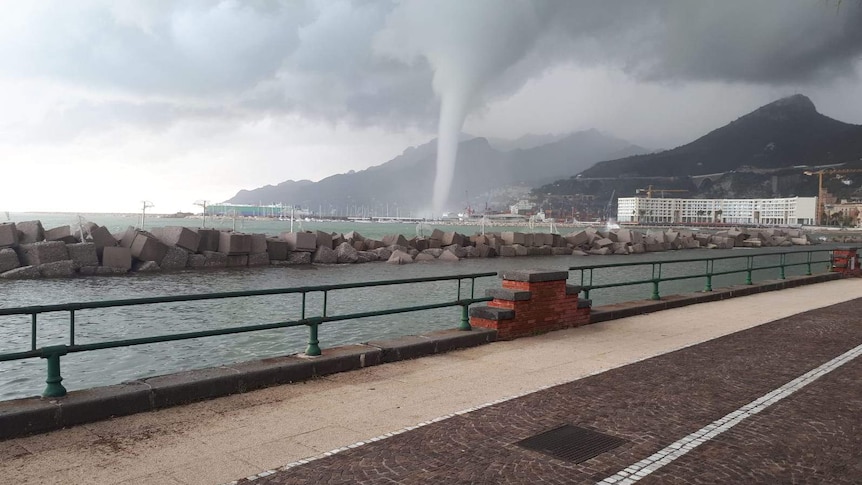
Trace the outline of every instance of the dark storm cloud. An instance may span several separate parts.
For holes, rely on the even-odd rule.
[[[434,83],[444,65],[452,62],[461,82],[476,85],[469,105],[473,107],[517,91],[526,81],[563,62],[617,68],[645,81],[714,81],[771,84],[821,82],[852,75],[862,56],[862,5],[856,1],[821,0],[731,0],[706,2],[685,0],[600,0],[386,2],[321,0],[273,2],[235,1],[148,2],[136,3],[70,2],[14,6],[0,23],[0,77],[15,79],[39,78],[117,96],[126,102],[176,105],[167,118],[182,119],[192,106],[227,117],[253,117],[270,114],[294,113],[313,118],[390,126],[433,125],[440,109]],[[141,109],[127,109],[129,124],[139,123]],[[81,109],[97,105],[88,100]]]

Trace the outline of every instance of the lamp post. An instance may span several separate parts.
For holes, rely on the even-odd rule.
[[[142,205],[141,221],[140,225],[142,230],[145,229],[145,219],[146,209],[154,207],[154,204],[151,202],[144,200],[145,201],[141,201]]]

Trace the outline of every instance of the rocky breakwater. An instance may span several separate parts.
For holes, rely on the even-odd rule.
[[[806,235],[799,230],[762,229],[750,230],[731,229],[710,234],[686,231],[642,231],[623,229],[606,231],[589,228],[566,235],[539,233],[502,232],[468,236],[455,232],[434,231],[430,236],[408,238],[397,233],[379,239],[367,238],[356,232],[342,234],[317,231],[311,232],[283,233],[277,237],[211,229],[197,229],[182,227],[161,227],[145,231],[129,227],[124,233],[112,234],[103,226],[92,223],[77,226],[62,226],[46,230],[39,221],[0,224],[0,278],[8,279],[111,275],[192,269],[301,265],[306,264],[350,264],[380,261],[397,264],[431,261],[455,262],[465,258],[509,257],[553,255],[617,255],[682,249],[783,246],[811,244]]]

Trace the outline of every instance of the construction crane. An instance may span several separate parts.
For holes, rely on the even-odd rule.
[[[809,176],[818,175],[818,190],[817,211],[815,219],[815,224],[819,226],[821,223],[821,219],[824,209],[823,176],[826,175],[837,175],[855,173],[862,173],[862,169],[822,169],[815,171],[804,171],[803,173]]]
[[[641,194],[645,193],[647,198],[652,198],[653,192],[660,192],[663,198],[665,192],[672,193],[681,193],[688,192],[688,190],[682,189],[657,189],[652,187],[654,186],[650,185],[645,189],[637,189],[635,194]]]

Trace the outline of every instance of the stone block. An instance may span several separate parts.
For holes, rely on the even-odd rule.
[[[426,253],[420,253],[414,258],[414,262],[419,262],[434,261],[436,258],[430,254]]]
[[[386,261],[391,257],[392,251],[386,247],[382,247],[375,250],[373,251],[378,254],[378,259],[382,261]]]
[[[135,236],[135,239],[130,248],[133,257],[140,261],[154,261],[159,265],[167,252],[168,247],[151,234],[141,231]]]
[[[227,232],[225,231],[220,233],[219,238],[219,252],[229,255],[248,255],[251,251],[252,239],[250,234],[246,234],[237,232]]]
[[[633,241],[632,234],[630,230],[626,229],[620,229],[615,231],[615,237],[617,242],[624,243],[632,243]]]
[[[37,266],[46,263],[54,262],[69,259],[66,246],[63,242],[57,241],[43,241],[35,243],[26,244],[19,246],[19,257],[23,265],[30,265]]]
[[[162,242],[168,246],[176,246],[194,252],[198,251],[200,245],[201,237],[201,233],[185,227],[177,226],[169,226],[160,228],[152,231],[158,238]]]
[[[251,244],[250,249],[250,254],[259,254],[267,252],[267,248],[266,235],[261,233],[262,234],[251,234],[250,237]]]
[[[45,233],[45,241],[60,241],[67,244],[80,242],[79,238],[75,234],[75,232],[71,226],[65,225],[46,230]]]
[[[636,243],[631,245],[630,252],[633,254],[641,254],[646,252],[646,250],[643,243]]]
[[[356,251],[362,251],[366,250],[365,242],[363,241],[353,241],[351,245]],[[341,243],[338,247],[342,246],[345,243]]]
[[[588,251],[589,254],[594,255],[608,255],[612,252],[610,247],[601,247],[603,248],[592,249]]]
[[[534,246],[535,244],[535,239],[533,234],[531,233],[527,233],[523,235],[524,239],[524,241],[523,245],[528,248]]]
[[[99,266],[99,261],[95,243],[75,243],[73,244],[66,244],[66,247],[69,259],[73,262],[76,269],[86,266]]]
[[[105,267],[122,269],[127,271],[131,269],[132,265],[132,257],[130,248],[127,248],[119,246],[115,246],[111,247],[106,247],[103,249],[102,262],[102,266]]]
[[[19,239],[18,230],[15,223],[0,223],[0,248],[13,247],[17,247],[19,243]]]
[[[42,277],[49,278],[59,278],[70,277],[75,274],[75,263],[71,260],[65,260],[63,261],[58,261],[39,265],[39,271]]]
[[[188,262],[189,254],[187,250],[176,246],[168,246],[165,255],[160,263],[160,267],[164,270],[168,271],[173,270],[178,270],[186,268]]]
[[[430,239],[440,241],[442,242],[444,236],[444,232],[442,230],[438,229],[435,228],[432,232]]]
[[[342,234],[337,234],[333,233],[331,237],[332,243],[331,241],[330,247],[334,249],[336,247],[342,243],[346,241],[347,241]]]
[[[215,251],[204,251],[203,254],[205,257],[204,268],[223,268],[227,266],[227,255],[223,253]]]
[[[25,266],[9,270],[0,274],[0,278],[9,279],[34,279],[39,278],[41,274],[38,267],[29,265],[31,266]]]
[[[607,238],[599,238],[601,239],[594,240],[592,244],[592,247],[598,249],[600,248],[611,247],[614,243],[611,239]]]
[[[791,241],[792,244],[797,245],[809,245],[810,243],[806,237],[791,237],[790,241]]]
[[[455,255],[460,259],[468,256],[467,250],[459,245],[453,244],[442,249],[452,252]]]
[[[202,253],[205,251],[217,252],[219,248],[220,237],[221,231],[214,229],[196,229],[199,236],[199,243],[196,249],[197,252]]]
[[[444,261],[455,262],[460,261],[461,258],[460,258],[450,250],[446,249],[437,259],[440,261]]]
[[[497,251],[492,247],[488,245],[480,243],[476,245],[474,253],[476,257],[485,258],[494,257],[497,255]]]
[[[466,245],[468,241],[467,237],[459,233],[455,232],[445,232],[441,241],[443,246],[449,246],[455,244],[462,246]]]
[[[385,247],[385,246],[382,241],[372,239],[368,239],[366,238],[364,242],[368,251],[372,251],[380,248]]]
[[[321,231],[316,231],[316,244],[318,247],[323,246],[330,247],[328,248],[332,249],[336,246],[333,246],[333,239],[332,234]]]
[[[305,251],[312,252],[316,250],[317,246],[317,235],[312,233],[304,232],[283,232],[280,237],[287,242],[289,251]]]
[[[5,272],[20,267],[20,262],[17,253],[13,249],[9,248],[0,249],[0,274]]]
[[[248,267],[267,266],[270,264],[270,258],[268,253],[264,252],[262,253],[252,253],[248,255]]]
[[[45,239],[44,230],[40,220],[34,221],[27,221],[16,223],[16,225],[18,232],[18,240],[19,244],[25,244],[43,241]]]
[[[567,255],[571,255],[572,251],[572,250],[566,247],[553,247],[552,250],[552,255],[556,256]]]
[[[228,254],[226,257],[226,267],[247,267],[249,258],[248,254]]]
[[[592,239],[590,235],[585,231],[579,231],[577,232],[573,232],[565,236],[564,239],[570,244],[574,246],[580,246],[590,244]]]
[[[377,261],[380,259],[377,253],[372,251],[358,251],[357,254],[358,258],[356,263],[363,263]]]
[[[519,244],[514,244],[512,247],[514,248],[516,257],[517,256],[527,256],[529,255],[529,251],[527,247]]]
[[[437,249],[441,249],[442,247],[442,241],[438,239],[429,239],[428,242],[428,247],[430,248]]]
[[[288,247],[287,242],[279,239],[271,238],[266,239],[267,248],[267,252],[269,255],[270,260],[277,260],[282,261],[287,259],[288,255]]]
[[[408,241],[409,245],[417,250],[422,251],[429,248],[428,239],[421,237],[414,237]]]

